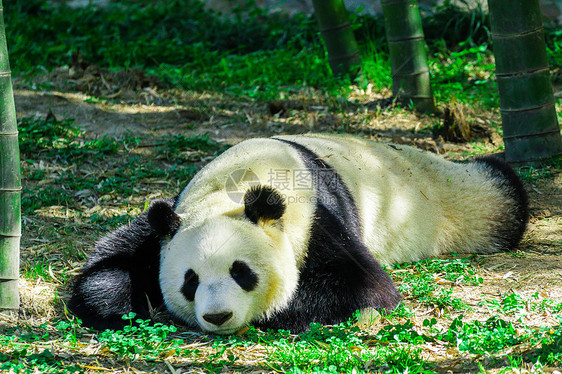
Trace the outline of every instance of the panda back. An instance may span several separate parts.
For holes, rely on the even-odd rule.
[[[359,222],[363,229],[362,236],[363,242],[379,261],[386,264],[414,261],[447,252],[466,253],[489,253],[512,249],[519,241],[525,229],[527,200],[519,178],[506,164],[488,159],[467,163],[451,162],[435,155],[412,147],[374,142],[358,138],[320,135],[316,136],[285,136],[280,138],[297,143],[317,154],[318,158],[329,164],[341,177],[357,206]]]

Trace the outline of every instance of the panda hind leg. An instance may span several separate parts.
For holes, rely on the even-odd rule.
[[[82,320],[82,325],[100,330],[109,329],[121,329],[126,323],[122,316],[131,312],[135,313],[138,318],[146,319],[150,317],[145,301],[141,299],[141,295],[133,295],[130,272],[125,268],[112,267],[111,260],[109,263],[99,264],[83,272],[75,281],[72,297],[67,305],[72,313]]]
[[[159,284],[160,244],[161,238],[151,227],[148,221],[148,213],[144,212],[128,224],[120,227],[110,233],[97,242],[86,263],[74,281],[72,288],[72,294],[67,306],[74,315],[82,320],[84,325],[100,330],[109,328],[114,329],[122,328],[127,322],[120,317],[133,311],[140,318],[145,319],[150,318],[150,309],[158,307],[164,302]],[[172,207],[176,198],[156,201],[160,203],[164,203]]]
[[[498,243],[501,247],[510,250],[514,249],[519,243],[522,238],[527,226],[529,218],[529,205],[528,196],[521,179],[508,163],[498,158],[488,156],[475,159],[474,162],[485,168],[511,203],[509,211],[505,213],[505,219],[502,223],[501,227],[495,235]]]

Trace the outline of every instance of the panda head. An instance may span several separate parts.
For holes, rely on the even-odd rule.
[[[193,226],[182,221],[169,205],[155,203],[148,210],[149,223],[159,236],[171,238],[161,248],[160,284],[167,308],[175,315],[190,325],[199,325],[203,330],[219,334],[230,334],[258,319],[265,317],[286,305],[297,286],[298,273],[293,252],[284,232],[282,218],[286,208],[284,200],[275,189],[265,186],[257,186],[248,190],[244,197],[244,207],[237,212],[208,217],[200,224]]]

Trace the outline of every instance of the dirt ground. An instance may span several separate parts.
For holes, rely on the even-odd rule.
[[[59,119],[71,118],[92,137],[107,135],[118,138],[130,133],[147,140],[154,135],[207,133],[216,140],[233,144],[246,138],[279,134],[331,131],[354,133],[380,140],[412,145],[441,154],[448,158],[463,159],[475,152],[493,153],[501,143],[501,137],[493,130],[485,132],[482,139],[468,143],[446,141],[432,130],[443,117],[411,114],[408,110],[381,106],[381,99],[389,96],[390,92],[376,92],[369,88],[365,90],[353,89],[350,99],[355,105],[327,97],[311,89],[297,92],[282,100],[267,103],[246,101],[211,92],[189,92],[162,86],[155,80],[138,71],[132,71],[120,76],[93,68],[88,71],[76,73],[66,67],[32,81],[15,80],[16,115],[46,117],[49,112]],[[527,298],[537,292],[558,302],[562,302],[562,174],[559,169],[550,169],[551,177],[534,179],[524,182],[530,197],[531,218],[528,230],[518,252],[478,257],[475,263],[485,281],[479,287],[467,287],[454,295],[476,306],[482,295],[499,296],[514,291]],[[500,122],[498,111],[478,110],[461,106],[470,122],[488,128],[493,128],[492,124]],[[45,315],[46,310],[32,305],[41,285],[25,284],[22,299],[29,313]],[[22,242],[22,258],[40,237],[29,237],[24,231]],[[557,324],[553,316],[545,315],[541,320],[527,322],[531,325]],[[433,314],[438,312],[429,310],[421,314]],[[449,364],[452,368],[456,365],[453,359]]]

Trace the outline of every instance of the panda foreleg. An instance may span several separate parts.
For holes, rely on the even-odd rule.
[[[144,212],[128,224],[120,227],[113,231],[97,242],[85,265],[74,282],[71,298],[68,303],[69,310],[83,321],[83,325],[99,329],[117,329],[123,327],[126,322],[120,317],[131,312],[137,313],[137,317],[145,319],[150,317],[150,306],[155,308],[161,305],[163,301],[158,279],[160,259],[160,238],[149,225],[147,212]],[[158,200],[172,206],[177,198]]]
[[[371,307],[380,311],[390,312],[395,309],[401,300],[401,296],[388,273],[384,269],[374,258],[360,241],[349,238],[342,240],[325,241],[320,243],[313,243],[304,267],[300,273],[298,286],[289,304],[282,310],[275,313],[268,318],[256,323],[259,328],[287,329],[296,334],[309,328],[310,323],[317,323],[331,325],[343,322],[352,317],[355,311]]]

